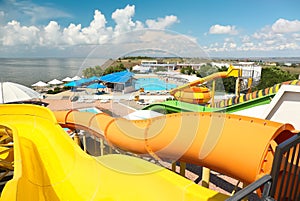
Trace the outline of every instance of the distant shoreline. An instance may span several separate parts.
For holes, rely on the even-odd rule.
[[[287,57],[282,56],[284,57],[279,56],[279,57],[274,56],[258,57],[260,56],[254,57],[232,57],[228,56],[230,57],[212,57],[206,58],[204,59],[217,60],[236,60],[243,61],[247,60],[252,61],[264,61],[283,62],[293,62],[300,63],[300,57],[295,56]],[[79,59],[83,60],[88,59],[99,59],[97,58],[76,57],[1,57],[0,55],[0,59],[21,59],[19,60],[26,59],[31,59],[35,60],[46,59]],[[158,58],[178,58],[176,57],[153,57],[153,59]]]
[[[97,65],[101,66],[106,60],[94,58],[89,58],[85,59],[80,57],[39,57],[31,58],[27,57],[17,58],[8,58],[4,57],[0,59],[0,67],[1,71],[0,80],[2,82],[8,81],[18,83],[29,87],[33,84],[39,81],[47,82],[53,79],[58,79],[60,80],[66,77],[73,77],[77,75],[82,76],[82,70],[89,67],[93,67]],[[254,60],[254,62],[268,62],[291,63],[300,65],[300,57],[251,57],[247,58],[235,57],[214,57],[210,58],[206,58],[208,62],[224,62],[231,63],[229,62],[249,61]],[[128,65],[132,66],[136,63],[138,63],[138,60],[132,60],[128,61]],[[165,61],[173,61],[172,57],[166,57]],[[298,70],[298,67],[294,68],[292,65],[293,70]],[[192,60],[198,60],[196,58]],[[117,59],[115,62],[119,62]],[[158,57],[152,57],[155,58],[160,58]]]

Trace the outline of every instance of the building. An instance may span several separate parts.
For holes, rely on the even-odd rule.
[[[100,81],[105,82],[107,86],[111,86],[112,91],[122,92],[123,94],[131,92],[135,90],[133,84],[134,77],[133,79],[134,74],[126,70],[125,71],[117,72],[102,76],[101,78],[100,76]]]

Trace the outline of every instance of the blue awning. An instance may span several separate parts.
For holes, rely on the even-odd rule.
[[[101,78],[100,76],[100,80],[104,82],[117,83],[126,83],[134,74],[126,70],[124,71],[118,72],[102,76]]]
[[[82,83],[77,81],[72,81],[67,83],[63,86],[74,87],[78,87],[82,85]]]
[[[95,76],[93,76],[86,79],[89,83],[90,82],[99,80],[99,77]]]
[[[107,87],[102,84],[97,83],[93,83],[93,84],[87,86],[87,88],[96,89],[101,88],[105,88]]]

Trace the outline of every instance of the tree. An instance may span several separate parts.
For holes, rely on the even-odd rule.
[[[183,74],[187,74],[188,75],[195,74],[196,73],[194,69],[190,66],[186,66],[188,67],[184,67],[179,71]]]
[[[115,72],[119,72],[125,70],[126,70],[126,69],[123,63],[118,64],[120,65],[115,66],[111,66],[107,68],[104,71],[101,67],[101,66],[90,67],[83,70],[83,73],[84,77],[100,76],[113,73]]]
[[[126,69],[123,63],[118,64],[120,65],[115,66],[111,66],[105,69],[103,75],[110,74],[116,72],[118,72],[126,70]]]
[[[225,91],[227,93],[235,93],[235,88],[236,78],[234,77],[226,77],[228,78],[217,79],[216,82],[216,91]],[[223,66],[217,70],[220,72],[223,72],[228,70],[228,67],[224,66]]]
[[[296,74],[292,74],[279,68],[280,67],[268,67],[262,69],[261,78],[260,82],[259,83],[256,88],[257,88],[257,90],[263,89],[274,86],[276,84],[287,81],[297,79],[298,75]]]
[[[196,75],[199,77],[205,77],[216,72],[218,72],[218,69],[215,67],[214,67],[209,63],[206,64],[201,66],[199,70],[196,71]]]
[[[276,84],[287,81],[297,79],[298,75],[289,73],[288,71],[283,70],[278,67],[268,67],[262,69],[261,77],[260,82],[253,90],[258,90],[263,89],[274,86]],[[234,93],[235,91],[235,86],[236,78],[234,77],[227,77],[229,78],[224,78],[223,77],[222,82],[218,81],[216,83],[216,90],[222,90],[223,85],[225,90],[228,93]],[[228,68],[224,67],[220,67],[219,71],[227,71]]]
[[[90,67],[83,70],[83,73],[84,77],[100,76],[103,74],[103,71],[101,67],[100,66],[96,66],[94,67]]]

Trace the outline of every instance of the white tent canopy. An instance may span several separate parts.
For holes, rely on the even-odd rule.
[[[13,102],[24,101],[33,99],[37,99],[41,98],[41,95],[37,92],[23,85],[17,84],[18,83],[6,82],[1,82],[0,85],[0,103],[6,103]]]
[[[78,76],[74,76],[72,79],[73,81],[80,80],[82,78]]]
[[[59,80],[55,79],[52,80],[47,83],[51,85],[56,85],[64,83],[63,82]]]
[[[39,81],[35,83],[30,86],[37,87],[43,87],[48,86],[48,84],[42,81]]]
[[[149,72],[150,71],[150,67],[147,67],[136,65],[134,66],[133,66],[132,70],[135,71],[145,72]]]
[[[131,120],[139,120],[152,118],[160,116],[164,115],[163,114],[150,110],[136,110],[136,111],[129,114],[123,117],[124,118]]]
[[[69,77],[67,77],[62,80],[64,82],[68,82],[73,81],[73,79]]]

